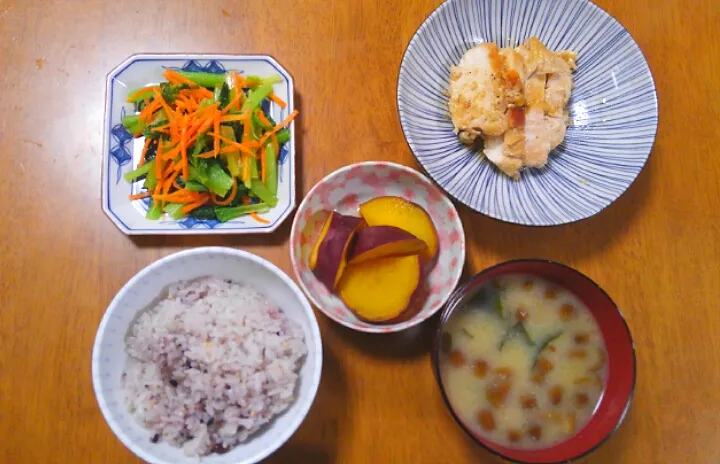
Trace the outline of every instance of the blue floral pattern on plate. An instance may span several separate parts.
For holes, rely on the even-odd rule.
[[[125,100],[132,89],[162,81],[162,69],[167,68],[198,72],[221,73],[231,70],[254,75],[268,75],[279,74],[283,81],[275,85],[274,92],[288,103],[287,109],[268,104],[263,109],[276,120],[283,120],[294,108],[292,77],[272,58],[267,56],[217,55],[134,55],[113,70],[107,80],[106,114],[102,201],[103,210],[122,232],[129,234],[196,234],[219,233],[272,233],[290,214],[295,206],[295,168],[294,123],[290,127],[291,140],[284,145],[279,156],[279,171],[278,206],[262,216],[271,223],[266,224],[251,220],[237,219],[224,223],[214,220],[203,220],[187,218],[178,221],[167,218],[156,221],[146,220],[145,215],[149,206],[149,199],[130,201],[128,195],[139,192],[141,183],[129,184],[123,180],[122,175],[132,170],[137,164],[142,148],[142,140],[134,138],[121,124],[122,119],[132,108]]]

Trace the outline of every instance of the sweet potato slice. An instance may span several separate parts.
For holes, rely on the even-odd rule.
[[[327,217],[323,224],[320,234],[317,239],[308,259],[308,263],[310,270],[314,270],[316,268],[319,249],[328,230],[333,217],[335,213],[330,213]]]
[[[338,295],[348,308],[356,312],[359,317],[370,322],[380,322],[389,321],[398,317],[411,304],[413,296],[421,281],[421,264],[418,254],[409,256],[381,258],[350,265],[346,269],[338,285]]]
[[[347,263],[347,256],[356,231],[363,223],[362,219],[355,217],[342,215],[332,211],[316,243],[317,253],[311,252],[309,264],[312,266],[313,255],[315,255],[315,266],[312,270],[315,275],[330,291],[334,291],[343,273]]]
[[[405,230],[391,226],[375,226],[363,228],[358,231],[356,240],[349,261],[350,264],[359,263],[369,260],[395,256],[405,256],[419,253],[425,250],[427,247],[426,243]]]
[[[431,218],[423,208],[416,204],[399,197],[377,197],[365,203],[360,206],[360,213],[369,226],[393,226],[405,230],[427,244],[427,249],[421,253],[426,260],[431,261],[438,252],[438,239],[437,232]]]

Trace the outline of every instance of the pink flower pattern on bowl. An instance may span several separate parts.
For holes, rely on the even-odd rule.
[[[301,287],[315,306],[331,319],[347,327],[364,332],[383,333],[400,331],[419,324],[433,315],[443,306],[460,279],[465,259],[465,240],[463,228],[455,207],[447,197],[423,175],[413,169],[397,164],[385,162],[365,162],[344,167],[328,175],[312,188],[299,207],[292,226],[290,245],[291,260],[296,277]],[[358,319],[337,296],[328,291],[316,278],[308,266],[308,257],[327,215],[333,210],[343,214],[359,216],[358,205],[379,196],[399,196],[416,203],[427,211],[434,223],[439,237],[439,253],[436,262],[424,281],[427,298],[423,305],[411,319],[394,324],[371,324]]]

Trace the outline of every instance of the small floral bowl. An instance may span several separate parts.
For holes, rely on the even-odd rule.
[[[401,165],[387,162],[364,162],[347,166],[331,173],[314,186],[301,204],[293,222],[290,243],[291,258],[294,271],[300,286],[315,306],[331,319],[354,330],[372,333],[385,333],[401,331],[419,324],[433,315],[443,306],[460,279],[465,259],[465,240],[463,227],[454,205],[438,188],[419,172]],[[369,323],[357,317],[336,295],[331,293],[315,276],[308,266],[308,258],[328,214],[333,210],[341,214],[359,216],[358,205],[380,196],[398,196],[415,203],[424,208],[431,218],[437,231],[439,242],[438,256],[432,268],[424,279],[423,300],[412,316],[399,322],[383,323]]]

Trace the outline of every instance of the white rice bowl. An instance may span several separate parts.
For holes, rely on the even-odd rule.
[[[127,407],[138,422],[154,431],[153,442],[163,440],[178,446],[189,456],[202,456],[213,452],[224,453],[256,432],[276,415],[284,411],[293,401],[298,369],[307,351],[302,330],[275,305],[250,286],[211,277],[171,284],[167,296],[153,308],[142,313],[132,328],[125,344],[129,358],[122,379]]]
[[[275,266],[249,253],[226,248],[200,248],[171,255],[145,268],[126,284],[111,303],[99,328],[93,353],[93,381],[98,402],[108,424],[122,442],[137,455],[148,462],[161,464],[170,463],[247,464],[259,462],[274,451],[292,435],[307,414],[318,388],[322,361],[321,341],[316,319],[305,297],[291,280]]]

